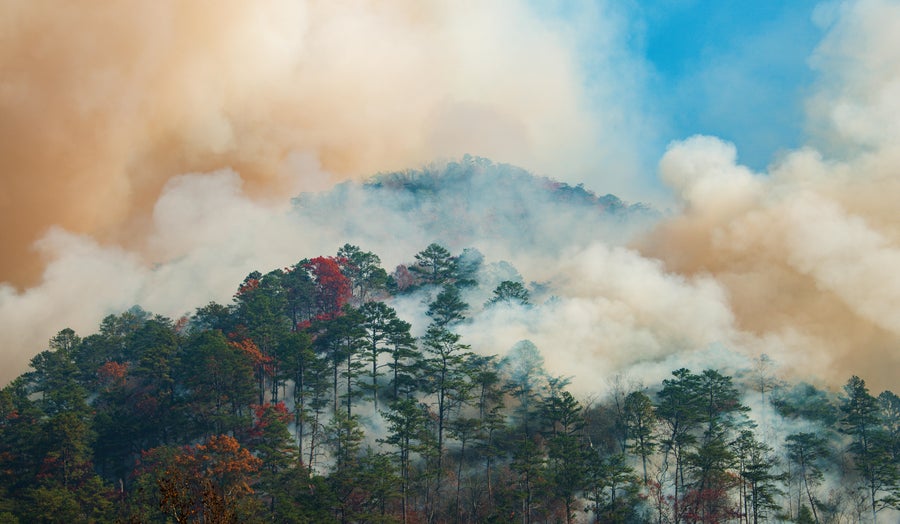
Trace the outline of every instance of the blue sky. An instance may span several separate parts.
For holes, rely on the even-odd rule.
[[[649,154],[660,153],[669,142],[698,134],[713,135],[736,144],[740,162],[761,171],[783,152],[805,144],[804,102],[816,77],[807,62],[824,32],[812,20],[818,0],[626,0],[606,3],[601,10],[621,17],[620,25],[625,27],[626,52],[642,66],[642,104],[653,119]],[[535,0],[540,9],[576,23],[586,5],[560,7],[560,3]],[[592,52],[600,53],[603,37],[585,28],[581,33],[584,59],[590,63]]]
[[[657,98],[670,126],[668,138],[674,139],[698,133],[715,135],[736,143],[741,162],[761,170],[781,151],[802,145],[804,138],[804,117],[803,102],[814,78],[806,61],[821,37],[821,30],[811,21],[816,2],[805,0],[780,1],[776,0],[695,0],[691,1],[653,0],[635,10],[635,20],[645,28],[644,41],[637,43],[655,74],[650,86],[651,94]]]

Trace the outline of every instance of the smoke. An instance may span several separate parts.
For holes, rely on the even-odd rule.
[[[897,173],[900,107],[900,47],[895,45],[900,25],[900,6],[892,2],[860,1],[820,9],[821,22],[833,24],[811,60],[822,76],[809,106],[813,146],[788,154],[763,174],[753,173],[737,164],[734,147],[710,137],[696,137],[671,145],[660,164],[661,175],[680,198],[683,211],[640,243],[641,253],[663,260],[667,271],[713,278],[726,290],[738,329],[774,340],[794,339],[770,355],[777,359],[792,355],[804,366],[829,362],[818,370],[822,378],[837,384],[855,372],[880,388],[896,387],[900,326],[894,313],[900,305],[900,229],[894,196],[900,188],[900,177]]]
[[[614,129],[597,115],[619,113],[633,96],[611,83],[600,98],[588,98],[588,84],[577,62],[575,38],[566,26],[540,18],[524,1],[300,1],[134,2],[111,0],[80,6],[11,0],[2,3],[0,34],[0,161],[4,256],[0,262],[0,279],[20,287],[37,283],[43,265],[31,245],[52,226],[132,248],[146,233],[147,218],[167,181],[181,174],[231,168],[246,182],[244,188],[251,197],[285,199],[301,190],[322,189],[340,180],[471,153],[583,180],[600,160],[622,175],[609,178],[617,190],[625,189],[636,162],[629,129],[619,120]],[[607,61],[620,79],[633,77],[630,63]],[[599,13],[594,31],[616,31]]]
[[[835,385],[858,373],[875,389],[897,387],[900,291],[900,231],[894,195],[899,194],[900,50],[897,6],[889,2],[866,0],[825,5],[816,14],[828,33],[810,61],[820,78],[809,102],[809,145],[785,154],[761,174],[739,164],[736,147],[714,137],[693,137],[671,144],[658,165],[678,207],[647,230],[647,214],[604,214],[553,199],[505,166],[467,166],[483,172],[454,185],[417,193],[337,181],[473,153],[579,182],[604,192],[624,190],[640,146],[635,129],[611,129],[615,88],[604,84],[610,98],[588,101],[572,38],[518,2],[248,3],[122,5],[112,1],[91,12],[59,7],[45,14],[33,2],[5,6],[2,57],[6,82],[0,86],[0,147],[4,158],[5,278],[21,284],[33,262],[21,263],[32,240],[46,264],[38,284],[22,289],[0,286],[4,382],[16,376],[53,333],[66,326],[89,333],[104,315],[135,305],[176,318],[211,300],[226,302],[247,272],[284,267],[306,257],[334,253],[345,241],[377,253],[389,271],[435,240],[456,252],[472,246],[486,255],[482,281],[496,283],[499,275],[520,275],[531,288],[535,305],[482,307],[491,289],[470,290],[471,320],[459,327],[464,342],[481,353],[503,353],[523,339],[535,343],[552,375],[571,376],[579,394],[604,388],[596,377],[624,373],[653,384],[678,367],[747,370],[760,352],[774,357],[785,373]],[[402,317],[422,330],[426,295],[414,295],[394,302]],[[629,79],[641,65],[609,59],[612,69]],[[306,191],[292,206],[278,194]],[[615,37],[616,25],[601,26]]]

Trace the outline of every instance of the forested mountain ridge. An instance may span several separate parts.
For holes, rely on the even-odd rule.
[[[484,158],[466,156],[459,160],[437,163],[415,170],[377,174],[363,183],[347,182],[337,185],[326,192],[302,194],[294,199],[294,212],[302,217],[303,223],[330,229],[335,237],[378,242],[386,233],[398,238],[421,238],[423,245],[436,240],[445,245],[467,247],[477,243],[499,243],[511,252],[533,249],[552,251],[602,238],[610,241],[623,238],[633,231],[659,218],[660,213],[644,203],[626,203],[614,195],[599,196],[580,184],[575,186],[536,175],[512,165],[496,163]],[[376,224],[371,217],[379,217]]]
[[[839,392],[783,382],[768,357],[757,358],[752,369],[675,369],[663,382],[646,384],[621,376],[597,377],[602,396],[575,396],[566,378],[548,373],[543,360],[554,355],[525,339],[510,347],[473,347],[461,334],[474,317],[502,310],[529,310],[545,299],[510,266],[507,280],[487,279],[489,265],[475,249],[456,254],[434,242],[388,273],[377,254],[346,243],[335,255],[312,257],[267,273],[252,272],[238,285],[230,304],[210,303],[179,319],[168,319],[136,308],[104,318],[97,332],[83,336],[63,328],[31,362],[32,369],[0,391],[0,522],[855,522],[891,522],[900,503],[900,398],[890,391],[870,392],[863,379],[853,375]],[[403,318],[411,303],[417,305],[417,314]]]

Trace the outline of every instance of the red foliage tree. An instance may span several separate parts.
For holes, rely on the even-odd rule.
[[[279,421],[286,426],[293,421],[293,416],[282,401],[272,404],[268,402],[260,405],[253,405],[254,415],[254,423],[250,430],[248,435],[251,439],[263,437],[268,427],[275,421]]]
[[[177,522],[240,522],[254,512],[255,500],[252,485],[263,462],[240,445],[234,437],[223,435],[214,435],[202,444],[180,448],[162,447],[143,452],[140,466],[136,472],[138,484],[148,488],[155,483],[158,489],[159,508]]]
[[[304,267],[311,272],[316,285],[316,303],[318,311],[317,318],[324,320],[332,319],[338,315],[345,304],[350,300],[352,293],[351,281],[341,270],[341,264],[347,261],[334,257],[316,257],[305,263]]]
[[[121,363],[113,361],[108,361],[101,366],[97,371],[97,374],[99,382],[108,391],[112,388],[123,384],[127,373],[128,367],[128,363]]]

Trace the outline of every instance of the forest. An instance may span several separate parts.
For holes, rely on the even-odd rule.
[[[346,243],[335,255],[310,258],[268,273],[252,272],[238,285],[230,304],[209,303],[180,318],[165,318],[137,307],[105,317],[95,333],[83,336],[64,328],[31,361],[31,369],[0,390],[0,523],[77,522],[481,523],[625,523],[896,522],[900,513],[900,397],[890,391],[870,391],[863,378],[851,375],[840,389],[782,379],[772,358],[759,354],[750,369],[675,369],[662,382],[646,384],[627,376],[598,377],[597,395],[577,395],[569,390],[570,377],[549,374],[544,363],[567,348],[539,348],[526,339],[509,348],[473,348],[459,332],[473,310],[531,306],[534,288],[518,277],[492,285],[485,303],[466,303],[467,291],[486,284],[477,278],[484,258],[472,248],[457,254],[434,242],[389,273],[376,254]],[[418,305],[417,325],[397,312],[401,299]]]

